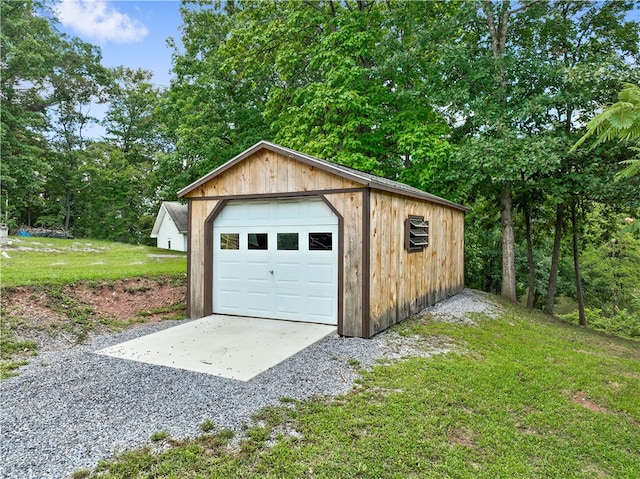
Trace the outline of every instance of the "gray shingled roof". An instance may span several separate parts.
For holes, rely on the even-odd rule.
[[[179,198],[183,196],[260,150],[267,149],[274,152],[303,162],[310,165],[352,180],[365,186],[398,194],[404,196],[421,199],[444,205],[464,211],[469,211],[466,207],[402,183],[367,173],[335,163],[308,155],[266,141],[262,141],[247,150],[178,192]]]
[[[178,202],[163,202],[163,205],[170,216],[174,222],[180,233],[185,234],[187,233],[188,225],[188,207],[186,204],[182,204]]]

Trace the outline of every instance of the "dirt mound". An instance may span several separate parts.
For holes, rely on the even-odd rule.
[[[167,314],[165,310],[171,307],[185,302],[186,290],[184,283],[174,285],[170,280],[160,281],[143,278],[138,279],[122,280],[96,285],[91,285],[84,283],[64,288],[65,292],[77,298],[83,303],[89,305],[97,314],[118,319],[130,319],[134,317],[144,316],[151,320],[162,319],[163,315]]]
[[[66,286],[23,286],[7,291],[3,291],[1,300],[4,328],[8,326],[18,338],[35,341],[41,349],[55,349],[61,337],[69,343],[83,341],[89,334],[118,330],[136,323],[151,322],[167,319],[181,319],[186,317],[185,299],[186,295],[186,285],[184,279],[166,278],[143,278],[98,282],[83,282]]]

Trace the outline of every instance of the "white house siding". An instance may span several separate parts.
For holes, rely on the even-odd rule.
[[[174,222],[168,214],[165,214],[158,232],[157,243],[157,247],[167,249],[179,251],[186,251],[186,235],[181,234]]]

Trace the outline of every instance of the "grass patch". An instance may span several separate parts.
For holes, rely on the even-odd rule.
[[[152,247],[86,239],[76,240],[31,237],[27,238],[12,237],[13,246],[5,249],[10,258],[2,258],[2,287],[9,287],[47,284],[52,285],[61,285],[72,284],[82,280],[113,280],[144,276],[151,277],[186,274],[186,254]]]
[[[29,363],[25,360],[20,360],[16,361],[12,360],[0,360],[0,380],[6,379],[17,375],[17,369]]]
[[[0,318],[0,380],[15,376],[18,368],[29,363],[24,357],[36,355],[37,345],[32,341],[27,341],[16,339],[13,329],[15,320],[7,316],[5,311],[1,310]]]
[[[158,442],[169,438],[170,436],[168,432],[166,431],[157,431],[153,433],[152,433],[149,439],[153,442]]]
[[[151,308],[151,310],[138,312],[138,316],[142,318],[150,316],[159,315],[163,315],[163,318],[167,320],[176,320],[185,319],[185,315],[186,303],[176,303],[176,304],[164,307]]]
[[[207,447],[203,438],[179,444],[158,455],[147,449],[132,452],[102,464],[92,477],[109,478],[139,477],[348,478],[518,478],[549,477],[553,478],[640,477],[640,343],[576,327],[518,307],[503,305],[505,312],[499,319],[476,318],[476,325],[435,322],[427,318],[410,320],[400,326],[404,334],[446,338],[461,346],[460,352],[426,358],[415,358],[366,370],[356,388],[346,395],[333,399],[316,399],[264,409],[256,417],[256,423],[245,430],[245,438],[238,448],[219,447],[225,442],[218,437],[215,447]]]
[[[211,419],[207,418],[200,425],[200,430],[205,433],[209,433],[215,430],[216,426],[214,422]]]

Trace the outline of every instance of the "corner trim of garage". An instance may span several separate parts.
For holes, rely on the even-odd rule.
[[[299,197],[308,196],[306,197],[330,194],[342,193],[359,192],[367,191],[367,188],[361,187],[353,187],[355,188],[331,189],[312,190],[275,193],[247,194],[237,195],[220,195],[206,196],[188,197],[188,200],[193,201],[202,201],[219,200],[223,199],[228,200],[243,200],[266,199],[275,199]]]
[[[213,314],[213,245],[214,241],[213,234],[213,223],[224,207],[227,203],[227,199],[220,199],[205,221],[204,236],[204,246],[205,250],[204,257],[205,266],[204,271],[204,312],[205,316]]]
[[[338,218],[338,296],[337,300],[338,306],[337,331],[339,335],[343,335],[343,322],[344,306],[343,302],[344,296],[344,218],[324,194],[320,194],[319,196]]]
[[[370,234],[371,222],[370,218],[371,214],[370,199],[371,188],[363,189],[363,226],[362,279],[362,302],[362,336],[365,338],[370,338],[370,273]]]
[[[192,216],[192,202],[188,200],[187,205],[188,214],[187,233],[188,243],[187,264],[187,278],[190,278],[191,278],[191,253],[190,251],[192,247],[190,243],[192,236],[192,230],[191,226]],[[187,318],[191,318],[191,288],[190,281],[187,279],[186,290],[186,314]]]

